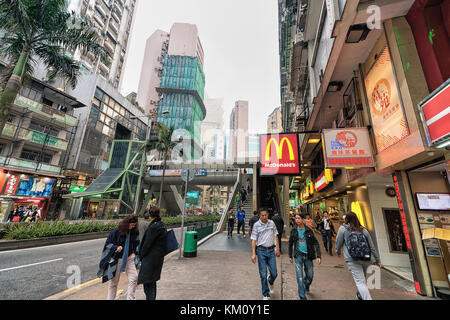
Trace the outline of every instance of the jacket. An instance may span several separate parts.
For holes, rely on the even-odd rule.
[[[280,236],[283,232],[284,228],[284,223],[283,219],[279,216],[274,215],[272,218],[272,222],[273,220],[277,228],[277,230]]]
[[[341,249],[343,248],[344,256],[344,260],[347,262],[352,262],[356,261],[350,256],[346,244],[348,237],[350,233],[348,229],[350,224],[344,224],[339,228],[338,233],[336,239],[336,248],[335,250],[338,255],[341,253]],[[371,251],[371,261],[373,262],[380,263],[380,259],[372,240],[370,234],[367,229],[363,228],[363,233],[368,241]]]
[[[162,218],[155,218],[150,224],[145,233],[142,242],[139,255],[142,262],[137,282],[139,284],[151,283],[160,280],[161,273],[167,248],[167,231],[165,226],[161,219]]]
[[[314,232],[310,228],[305,225],[305,231],[304,235],[306,240],[307,248],[307,257],[309,260],[313,260],[317,258],[321,258],[321,254],[320,247],[319,243],[314,235]],[[298,235],[297,226],[291,230],[289,241],[289,258],[295,258],[300,253],[297,249]],[[293,255],[294,249],[295,251],[295,255]]]
[[[324,223],[323,218],[317,225],[318,230],[323,234],[325,230],[324,227]],[[332,233],[332,235],[337,233],[336,232],[334,226],[331,220],[329,219],[327,219],[330,226],[330,229]]]

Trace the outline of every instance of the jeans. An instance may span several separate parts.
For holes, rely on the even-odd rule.
[[[366,278],[366,274],[367,268],[370,264],[370,262],[354,261],[350,262],[347,262],[347,265],[352,274],[354,280],[357,287],[357,289],[363,300],[372,300],[369,290],[367,286]]]
[[[146,300],[156,300],[157,287],[156,282],[153,282],[149,283],[144,283],[143,288],[144,286],[144,292],[146,296]]]
[[[330,230],[324,230],[322,234],[322,238],[325,249],[329,252],[330,255],[332,255],[332,246],[333,248],[332,239],[332,231]]]
[[[264,297],[270,297],[270,291],[268,283],[273,284],[277,277],[277,271],[276,262],[275,249],[269,249],[257,247],[256,252],[257,250],[258,266],[260,277],[262,288],[262,293]],[[269,269],[270,275],[269,279],[267,279],[267,269]]]
[[[228,236],[232,235],[234,228],[234,223],[229,223],[228,226]]]
[[[313,261],[308,259],[306,255],[298,253],[294,261],[296,269],[296,273],[298,288],[298,292],[299,298],[303,300],[307,300],[305,292],[310,290],[309,288],[313,280],[314,273],[313,268]],[[303,268],[305,273],[303,275]]]
[[[241,226],[242,228],[243,233],[245,236],[245,221],[238,221],[237,233],[239,234],[240,232]]]

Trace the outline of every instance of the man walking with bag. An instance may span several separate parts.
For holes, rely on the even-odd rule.
[[[280,245],[277,236],[278,232],[274,222],[268,219],[269,213],[267,209],[260,209],[260,220],[254,224],[251,237],[252,243],[252,262],[255,263],[258,258],[258,266],[262,289],[263,300],[269,300],[271,295],[274,291],[273,286],[277,276],[276,257],[280,257]],[[268,269],[271,276],[267,277],[267,269]]]

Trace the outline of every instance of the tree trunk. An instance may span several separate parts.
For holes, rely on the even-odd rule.
[[[165,151],[164,156],[163,172],[162,179],[160,189],[159,204],[158,204],[160,208],[162,208],[163,196],[163,188],[165,173],[166,169],[167,157],[167,151],[166,153]]]
[[[5,125],[8,119],[10,113],[11,107],[15,100],[20,89],[22,85],[23,76],[25,71],[25,67],[28,61],[29,54],[24,50],[21,54],[12,74],[7,83],[5,88],[2,93],[0,99],[0,136],[2,133]]]

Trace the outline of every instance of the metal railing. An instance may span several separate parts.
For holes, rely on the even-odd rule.
[[[235,200],[236,193],[237,193],[239,189],[239,185],[241,184],[241,171],[239,168],[237,178],[232,191],[231,196],[228,201],[221,218],[218,226],[216,230],[217,232],[222,231],[223,231],[226,225],[225,221],[229,210],[232,206]]]

